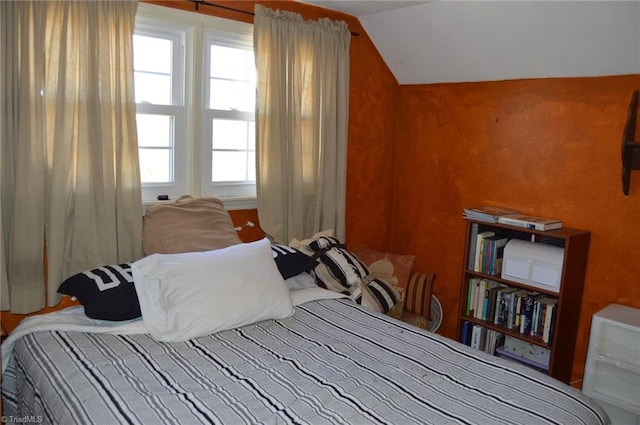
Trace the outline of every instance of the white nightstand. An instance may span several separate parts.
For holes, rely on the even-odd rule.
[[[605,409],[611,418],[613,424],[625,424],[640,425],[640,310],[626,306],[616,304],[612,304],[593,315],[592,319],[589,344],[582,388],[582,392],[594,399]]]

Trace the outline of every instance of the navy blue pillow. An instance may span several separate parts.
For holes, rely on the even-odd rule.
[[[59,293],[75,297],[85,307],[85,314],[89,317],[96,319],[116,321],[122,321],[141,317],[141,312],[132,274],[131,264],[124,263],[95,268],[79,273],[68,278],[58,288]]]
[[[285,245],[273,244],[271,247],[275,262],[284,280],[304,272],[308,272],[314,269],[319,264],[318,261],[299,250]]]

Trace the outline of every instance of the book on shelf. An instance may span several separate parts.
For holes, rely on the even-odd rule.
[[[471,240],[475,242],[469,244],[468,269],[490,275],[496,276],[501,274],[505,247],[509,239],[494,232],[489,230],[480,232],[477,222],[472,224],[471,231]]]
[[[500,275],[502,270],[502,263],[505,247],[509,239],[499,235],[495,235],[490,237],[483,239],[483,244],[484,248],[482,251],[482,266],[480,271],[486,274],[493,275]]]
[[[478,283],[477,292],[477,296],[475,299],[476,302],[474,306],[474,317],[478,319],[482,319],[485,305],[484,299],[486,290],[488,283],[487,279],[480,279]]]
[[[494,322],[495,311],[498,306],[498,291],[506,289],[506,285],[487,279],[475,277],[469,279],[467,294],[465,313],[468,316],[487,321]]]
[[[511,215],[498,217],[498,223],[519,227],[541,231],[553,230],[562,228],[562,222],[559,220],[540,217],[522,214],[515,214]]]
[[[480,280],[482,279],[475,277],[477,278],[471,278],[469,282],[468,295],[466,313],[468,316],[475,317],[477,305],[477,301],[479,290]]]
[[[493,303],[491,302],[491,298],[495,296],[495,291],[499,285],[497,282],[483,279],[486,283],[483,287],[484,291],[482,295],[483,300],[481,313],[479,318],[486,321],[493,316],[491,309],[492,305],[495,304],[495,297]]]
[[[543,326],[542,339],[545,343],[550,344],[552,340],[553,336],[553,332],[555,317],[557,300],[553,300],[555,301],[549,304],[548,304],[545,311],[544,322]]]
[[[522,315],[522,300],[529,293],[525,290],[520,290],[514,293],[513,319],[512,326],[513,329],[518,330],[520,329],[520,323]]]
[[[549,338],[553,313],[557,300],[556,298],[542,297],[536,300],[534,308],[534,316],[532,320],[532,327],[530,335],[540,338],[546,343],[548,344],[550,340]]]
[[[474,349],[487,352],[487,353],[494,354],[497,347],[502,345],[504,340],[504,335],[498,331],[486,328],[480,325],[469,323],[471,322],[463,322],[462,342]]]
[[[471,278],[468,285],[467,290],[467,299],[465,313],[466,316],[470,316],[472,303],[473,296],[474,284],[476,278]]]
[[[555,305],[557,304],[557,298],[549,297],[539,292],[516,288],[486,279],[472,278],[469,283],[466,311],[467,315],[477,319],[484,320],[520,333],[542,339],[548,345],[552,337]]]
[[[468,346],[467,341],[467,334],[469,323],[470,322],[464,321],[463,321],[460,326],[460,342]]]
[[[496,284],[491,286],[487,293],[487,305],[488,303],[487,309],[485,313],[484,320],[492,322],[494,321],[495,314],[497,303],[497,294],[499,290],[506,287],[504,284],[498,284],[497,282],[493,282]]]
[[[463,210],[463,218],[468,219],[482,221],[492,223],[497,223],[499,217],[504,216],[508,216],[513,215],[519,212],[506,208],[497,206],[483,206],[481,207],[471,208],[467,208]]]
[[[485,340],[486,336],[486,328],[479,325],[474,324],[472,329],[471,338],[471,347],[475,349],[482,350],[484,349]]]
[[[462,325],[461,336],[461,342],[466,345],[469,346],[471,345],[471,333],[473,325],[469,322],[468,321],[464,321]]]
[[[509,316],[509,312],[512,307],[512,303],[513,293],[519,289],[511,287],[507,287],[498,291],[496,295],[497,299],[497,303],[495,316],[494,323],[502,326],[507,327],[508,320]]]
[[[468,261],[467,268],[470,270],[474,270],[475,262],[476,242],[479,231],[479,223],[472,223],[470,231],[471,231],[470,241],[468,249],[469,249],[468,257]]]
[[[473,270],[477,272],[483,272],[483,261],[485,257],[485,245],[484,240],[495,236],[495,232],[491,231],[485,231],[477,234],[476,239],[475,257],[473,265]]]
[[[504,340],[504,334],[501,333],[495,330],[487,330],[487,335],[486,335],[484,351],[488,353],[493,355],[498,347],[502,345]]]
[[[536,304],[536,300],[542,296],[539,292],[531,292],[526,295],[522,300],[521,316],[520,323],[520,333],[527,335],[531,335],[531,331],[533,324],[533,315],[535,308]]]
[[[518,301],[521,296],[527,292],[526,290],[520,289],[513,292],[508,293],[507,306],[507,317],[506,321],[504,325],[509,329],[513,329],[519,327]]]

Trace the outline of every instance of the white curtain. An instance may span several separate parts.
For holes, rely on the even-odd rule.
[[[305,22],[299,14],[283,11],[274,11],[256,4],[254,26],[254,45],[258,75],[257,140],[257,186],[259,219],[262,227],[274,240],[285,243],[294,238],[303,239],[321,230],[334,229],[336,236],[344,240],[345,234],[346,167],[348,123],[349,62],[350,32],[345,23],[323,19]]]
[[[137,1],[5,1],[0,3],[0,26],[3,30],[0,51],[4,67],[1,84],[3,96],[0,114],[2,137],[2,234],[7,278],[2,284],[2,309],[10,308],[13,313],[26,313],[59,303],[58,286],[64,278],[91,267],[117,262],[131,261],[141,256],[141,202],[133,85],[132,42]],[[46,286],[44,260],[47,265]]]

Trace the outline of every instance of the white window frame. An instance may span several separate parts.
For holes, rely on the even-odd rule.
[[[175,151],[174,172],[174,184],[169,185],[148,183],[143,185],[143,205],[155,204],[159,195],[168,195],[171,201],[186,193],[196,197],[205,196],[216,196],[222,199],[227,209],[236,209],[257,208],[256,196],[247,196],[245,191],[231,190],[223,184],[211,183],[211,130],[205,130],[205,90],[208,90],[208,76],[205,72],[205,51],[208,37],[213,37],[218,40],[225,40],[236,45],[253,46],[253,25],[246,23],[144,3],[139,3],[136,17],[136,33],[175,33],[180,33],[182,38],[182,47],[183,63],[181,80],[182,112],[175,105],[137,105],[137,113],[176,113],[174,147]],[[256,193],[254,183],[252,193]]]
[[[252,40],[247,37],[242,37],[232,33],[217,30],[205,29],[205,42],[203,51],[204,65],[204,86],[202,128],[203,139],[202,152],[202,173],[201,178],[203,195],[223,198],[238,198],[247,199],[256,197],[256,181],[234,182],[212,182],[212,129],[211,125],[213,118],[248,121],[255,121],[255,110],[250,112],[244,111],[222,111],[209,109],[207,93],[210,93],[210,46],[215,44],[233,48],[252,48]]]
[[[140,114],[161,115],[168,115],[173,117],[173,133],[170,137],[173,151],[173,160],[171,164],[171,171],[172,181],[165,183],[146,183],[142,185],[142,194],[143,200],[157,199],[158,195],[166,195],[173,199],[187,192],[187,164],[186,145],[179,141],[187,138],[185,95],[185,49],[187,34],[186,27],[156,22],[136,22],[135,34],[166,39],[172,42],[172,79],[171,104],[167,105],[140,103],[136,103],[136,112]]]

